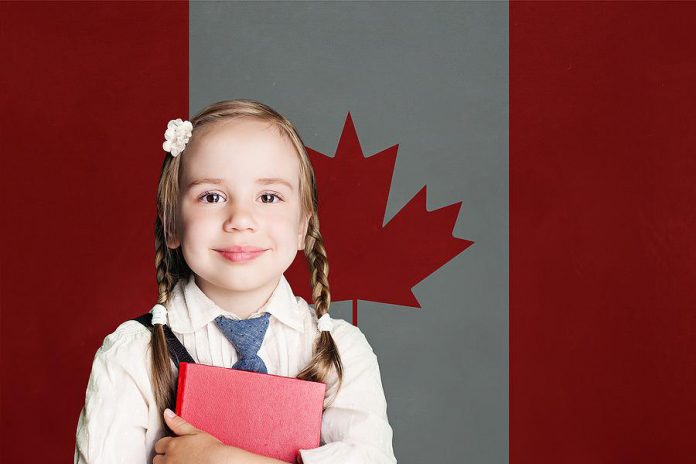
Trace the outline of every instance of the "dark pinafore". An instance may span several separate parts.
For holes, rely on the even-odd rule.
[[[176,337],[171,330],[169,326],[165,324],[163,327],[170,357],[176,366],[178,371],[180,362],[196,363],[195,362],[186,349]],[[151,322],[152,320],[152,313],[147,313],[131,320],[138,321],[152,332],[153,327]],[[174,381],[174,398],[176,398],[178,388],[178,381]],[[170,436],[172,435],[171,429],[165,424],[165,428]],[[169,406],[173,409],[175,407]]]
[[[170,357],[178,371],[180,362],[195,363],[195,362],[184,346],[173,333],[168,325],[164,324],[163,327]],[[136,318],[132,319],[141,323],[152,332],[153,327],[151,322],[152,320],[152,313],[146,313]]]

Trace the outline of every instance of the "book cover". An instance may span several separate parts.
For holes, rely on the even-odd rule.
[[[298,450],[315,448],[320,445],[321,424],[326,384],[302,380],[295,378],[192,363],[180,362],[176,406],[176,413],[194,426],[211,434],[226,444],[244,449],[248,451],[292,463],[296,462]]]

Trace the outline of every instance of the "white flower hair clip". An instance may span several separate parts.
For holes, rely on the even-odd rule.
[[[332,327],[332,320],[329,315],[329,313],[325,313],[325,314],[321,316],[318,320],[318,329],[321,331],[331,331]]]
[[[152,322],[151,320],[152,325],[160,324],[165,325],[167,322],[167,310],[165,306],[161,304],[157,304],[153,306],[150,312],[152,313]]]
[[[163,149],[168,152],[174,157],[178,156],[184,149],[192,134],[193,127],[191,122],[187,120],[183,122],[181,118],[177,118],[176,120],[170,120],[165,131],[165,141],[163,144]]]

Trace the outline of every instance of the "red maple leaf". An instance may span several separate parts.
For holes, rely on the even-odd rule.
[[[451,236],[461,206],[460,202],[431,211],[426,211],[426,185],[388,223],[383,225],[386,207],[397,153],[398,144],[365,159],[349,112],[333,159],[306,146],[316,177],[319,205],[318,214],[328,259],[331,302],[353,300],[353,324],[357,326],[357,299],[420,308],[411,288],[475,242]],[[303,252],[298,252],[298,256],[285,274],[297,295],[312,303],[308,267]]]

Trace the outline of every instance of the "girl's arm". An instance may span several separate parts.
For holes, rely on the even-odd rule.
[[[289,464],[284,461],[252,453],[239,448],[229,447],[229,457],[225,464]]]
[[[85,403],[78,420],[74,458],[74,464],[144,463],[151,461],[146,441],[149,410],[145,394],[149,388],[145,352],[150,336],[147,331],[128,323],[124,323],[113,333],[107,336],[95,355],[85,395]]]
[[[172,412],[170,417],[167,410],[163,416],[166,423],[176,435],[176,437],[164,437],[155,444],[156,455],[152,464],[158,464],[159,461],[175,464],[191,464],[195,463],[216,464],[288,464],[283,461],[249,452],[237,447],[227,446],[212,435],[195,427],[181,417]]]
[[[335,397],[334,401],[323,412],[321,438],[325,444],[315,449],[300,450],[298,460],[304,464],[340,464],[344,463],[385,464],[396,464],[392,446],[393,431],[388,421],[386,404],[377,357],[360,329],[341,319],[334,319],[334,328],[331,333],[337,345],[343,365],[343,382],[336,395],[337,377],[333,371],[328,383],[327,398]]]

